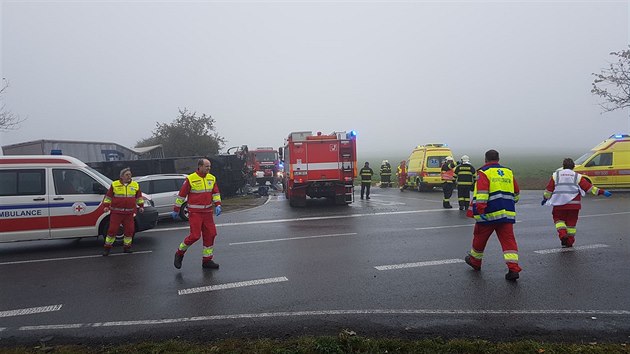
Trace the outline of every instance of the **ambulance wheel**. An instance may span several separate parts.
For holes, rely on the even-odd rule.
[[[180,213],[179,214],[180,218],[184,221],[188,221],[189,219],[189,214],[188,207],[187,203],[184,203],[180,209]]]

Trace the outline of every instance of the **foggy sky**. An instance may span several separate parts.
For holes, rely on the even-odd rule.
[[[359,155],[406,155],[418,144],[444,142],[457,151],[474,150],[584,152],[614,133],[629,132],[628,110],[602,114],[597,99],[590,92],[594,72],[598,72],[614,59],[609,53],[627,48],[629,41],[628,1],[359,1],[327,2],[253,1],[221,2],[117,1],[53,2],[1,1],[1,73],[11,84],[4,98],[8,109],[28,119],[18,130],[0,134],[0,145],[43,139],[113,142],[132,147],[141,139],[149,137],[157,122],[171,123],[181,107],[214,117],[218,134],[226,138],[225,148],[238,145],[279,147],[290,131],[357,131]]]

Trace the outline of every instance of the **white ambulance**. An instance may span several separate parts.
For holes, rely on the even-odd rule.
[[[21,241],[98,236],[106,233],[109,222],[109,214],[103,212],[102,199],[113,181],[72,156],[30,155],[28,156],[0,156],[0,242]],[[136,232],[152,228],[157,224],[157,212],[146,200],[144,213],[137,213],[135,220]]]

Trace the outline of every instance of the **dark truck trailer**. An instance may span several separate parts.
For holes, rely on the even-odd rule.
[[[245,175],[245,159],[236,155],[228,155],[222,154],[208,157],[198,156],[171,158],[165,158],[141,160],[117,161],[91,162],[86,164],[113,180],[119,179],[119,174],[122,168],[130,167],[134,176],[140,176],[156,174],[189,174],[197,170],[197,161],[201,158],[207,158],[211,161],[212,165],[210,172],[217,178],[217,182],[222,196],[234,196],[246,184]]]

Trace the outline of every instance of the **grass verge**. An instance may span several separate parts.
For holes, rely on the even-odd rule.
[[[597,343],[577,344],[548,343],[533,341],[502,342],[498,343],[482,340],[465,340],[459,339],[447,340],[435,339],[413,340],[391,339],[375,339],[355,336],[352,331],[343,331],[336,337],[301,337],[289,340],[274,340],[270,339],[244,340],[234,339],[203,343],[197,343],[174,340],[157,342],[95,347],[72,345],[0,348],[0,353],[10,354],[51,352],[60,353],[212,353],[356,353],[462,353],[470,354],[523,353],[549,354],[564,353],[584,353],[601,354],[630,353],[630,347],[626,344]]]

